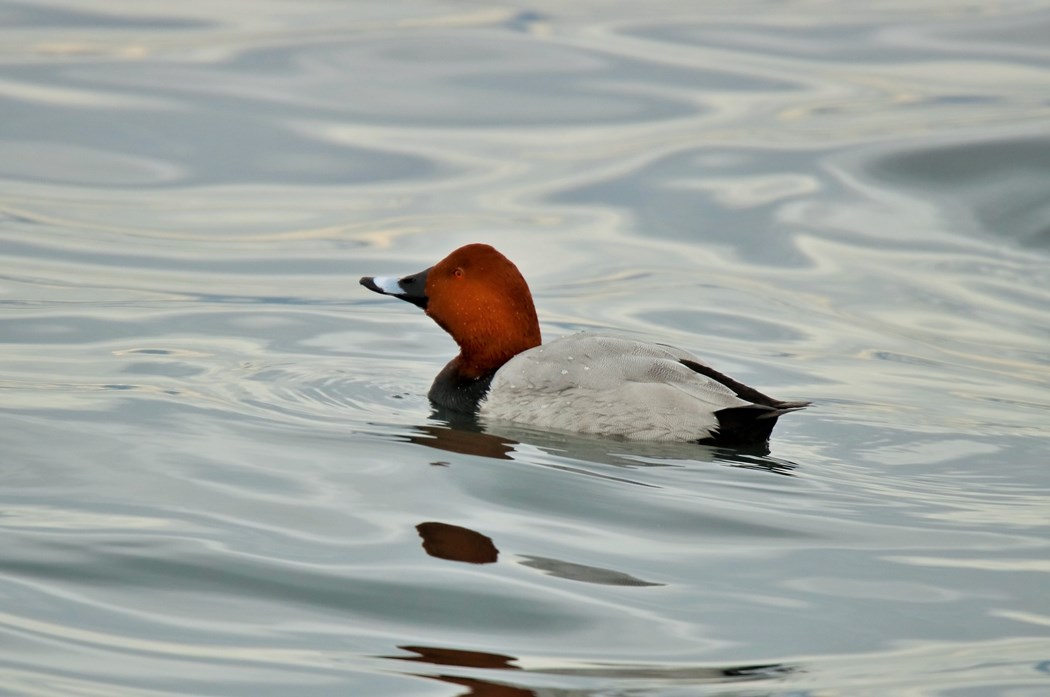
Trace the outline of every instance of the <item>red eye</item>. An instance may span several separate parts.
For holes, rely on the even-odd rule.
[[[456,278],[462,278],[464,275],[463,269],[456,267],[453,272],[453,276]]]

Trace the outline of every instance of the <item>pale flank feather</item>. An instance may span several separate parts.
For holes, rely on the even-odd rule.
[[[545,429],[555,429],[643,440],[698,440],[711,436],[718,428],[717,410],[750,405],[727,387],[681,364],[682,359],[698,362],[696,358],[677,348],[610,336],[578,333],[523,352],[510,360],[495,375],[488,394],[479,405],[479,414],[486,419],[514,421]]]

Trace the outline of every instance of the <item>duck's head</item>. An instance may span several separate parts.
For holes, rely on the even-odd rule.
[[[530,292],[526,282],[514,264],[490,245],[471,244],[457,249],[435,265],[421,272],[403,277],[364,277],[359,280],[362,285],[375,292],[396,297],[419,306],[456,341],[460,348],[460,372],[472,378],[492,373],[513,356],[541,343],[539,324]]]

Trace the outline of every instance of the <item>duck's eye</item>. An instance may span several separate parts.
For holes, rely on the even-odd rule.
[[[456,278],[463,278],[464,274],[462,268],[458,268],[455,268],[453,272],[453,276]]]

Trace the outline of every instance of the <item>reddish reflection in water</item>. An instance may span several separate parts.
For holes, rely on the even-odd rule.
[[[478,679],[458,676],[440,675],[436,676],[424,676],[447,683],[468,687],[468,691],[462,693],[456,697],[536,697],[536,693],[532,690]]]
[[[415,428],[421,434],[408,437],[408,441],[417,444],[436,449],[454,453],[474,455],[496,459],[508,460],[513,458],[509,455],[514,449],[516,442],[505,438],[472,430],[464,430],[442,426],[421,425]]]
[[[441,647],[413,646],[398,646],[399,649],[416,654],[415,656],[393,657],[399,660],[421,662],[437,665],[446,665],[475,668],[521,670],[518,666],[510,665],[518,659],[513,656],[469,650],[452,649]]]
[[[450,648],[406,645],[397,648],[415,655],[407,656],[383,656],[389,659],[468,669],[512,671],[523,680],[527,674],[599,678],[607,680],[656,681],[662,684],[703,685],[774,680],[799,671],[800,667],[781,663],[726,665],[683,665],[665,666],[598,664],[570,667],[525,670],[513,664],[518,658],[508,655]],[[416,674],[422,677],[468,688],[467,692],[460,693],[457,697],[535,697],[536,693],[533,689],[468,676],[441,674]]]
[[[428,555],[447,560],[479,564],[496,563],[499,552],[491,538],[467,528],[434,521],[418,524],[416,528],[423,541],[423,548]]]
[[[480,669],[517,671],[521,668],[510,664],[518,659],[512,656],[484,652],[436,647],[414,646],[400,646],[397,648],[417,655],[411,656],[393,656],[385,657],[403,661],[427,663],[437,665]],[[466,692],[461,693],[456,697],[536,697],[533,690],[466,676],[440,674],[419,676],[468,688]]]

